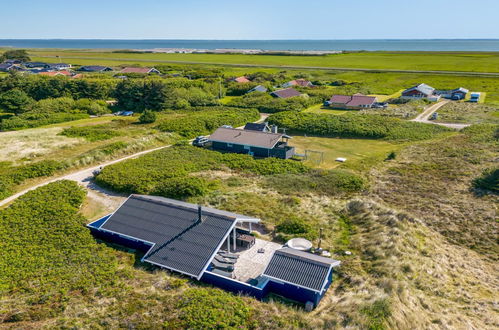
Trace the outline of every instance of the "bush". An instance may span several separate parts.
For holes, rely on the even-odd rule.
[[[189,197],[202,196],[209,191],[209,185],[207,181],[203,179],[195,177],[174,177],[176,178],[167,179],[157,185],[153,194],[166,197],[177,199],[184,199]]]
[[[107,127],[102,125],[95,126],[89,126],[75,127],[65,128],[59,135],[76,138],[83,138],[91,142],[105,140],[113,138],[121,135],[121,132]]]
[[[15,88],[4,93],[0,94],[0,109],[17,114],[20,114],[29,111],[34,102],[34,100],[30,97],[22,90]]]
[[[291,112],[283,112],[269,116],[269,123],[297,132],[322,136],[341,137],[355,137],[394,140],[400,140],[413,141],[433,138],[444,132],[449,132],[452,130],[441,126],[407,121],[394,118],[390,118],[374,115],[345,114],[341,116],[326,114],[303,113]]]
[[[376,300],[373,304],[364,306],[360,310],[361,313],[365,315],[367,319],[366,322],[366,328],[372,330],[380,330],[385,329],[385,322],[387,318],[391,315],[391,309],[389,301],[385,298],[386,299],[380,299]]]
[[[96,178],[98,184],[108,187],[116,191],[131,193],[152,194],[160,194],[171,197],[180,197],[201,196],[211,189],[211,182],[189,176],[189,174],[208,170],[217,170],[227,168],[243,172],[261,175],[284,173],[305,173],[309,169],[300,163],[281,159],[255,159],[249,155],[231,154],[226,154],[190,146],[176,146],[154,152],[135,159],[127,160],[114,165],[106,166]]]
[[[195,108],[195,111],[191,111],[183,112],[181,116],[176,117],[162,121],[158,126],[161,131],[174,132],[184,137],[191,138],[213,132],[217,128],[223,125],[239,126],[249,122],[256,121],[259,117],[258,111],[254,109],[242,109],[222,107],[215,107],[213,108]]]
[[[312,226],[304,220],[296,217],[289,217],[280,223],[275,228],[277,232],[281,232],[286,234],[297,235],[309,234],[312,230]]]
[[[244,108],[255,108],[264,113],[273,113],[285,111],[294,111],[296,112],[301,111],[313,104],[313,102],[302,97],[294,97],[286,99],[275,98],[266,93],[254,92],[253,93],[247,94],[242,97],[231,100],[227,105],[230,106]]]
[[[140,116],[139,118],[139,122],[143,124],[145,124],[152,123],[156,121],[157,117],[155,112],[149,110],[145,110]]]
[[[499,168],[495,168],[497,169],[488,169],[484,171],[483,172],[481,176],[473,180],[473,187],[477,189],[482,189],[491,191],[495,193],[499,193]]]
[[[57,171],[65,168],[66,164],[52,160],[46,160],[35,163],[16,167],[11,167],[7,165],[1,167],[0,178],[0,200],[7,197],[12,194],[14,185],[19,184],[28,179],[45,176],[51,176]]]
[[[77,120],[81,119],[88,118],[88,114],[78,113],[28,113],[23,114],[5,119],[1,121],[0,126],[0,130],[4,131],[15,130],[38,127],[46,125]]]
[[[199,329],[206,329],[243,328],[247,329],[256,328],[257,322],[254,316],[254,311],[250,304],[245,303],[243,298],[234,295],[219,289],[196,288],[192,288],[183,292],[175,307],[178,312],[179,324],[172,325],[172,328]]]
[[[51,299],[51,295],[60,295],[75,290],[86,292],[113,282],[115,278],[116,263],[114,259],[103,253],[103,248],[96,244],[88,229],[84,227],[85,219],[77,212],[86,195],[85,191],[72,181],[58,181],[29,192],[19,198],[9,207],[0,211],[0,247],[2,251],[0,255],[0,291],[15,292],[23,291],[40,296],[44,295],[44,299]],[[35,296],[30,298],[36,301]]]

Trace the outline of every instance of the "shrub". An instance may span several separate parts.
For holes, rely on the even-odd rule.
[[[209,185],[207,181],[203,179],[195,177],[176,177],[167,179],[157,185],[153,194],[166,197],[178,199],[184,199],[189,197],[202,196],[209,191]]]
[[[183,292],[176,305],[180,322],[172,328],[204,329],[243,328],[255,328],[257,324],[254,315],[254,310],[249,304],[245,303],[243,299],[230,293],[218,289],[196,288],[192,288]]]
[[[435,137],[439,134],[452,131],[450,129],[440,126],[414,122],[410,122],[394,118],[390,118],[374,115],[345,114],[341,116],[326,114],[303,113],[291,112],[283,112],[269,116],[269,122],[278,126],[290,129],[291,131],[324,136],[353,137],[395,140],[406,140],[410,141],[427,139]]]
[[[482,189],[491,191],[497,193],[499,193],[499,168],[494,168],[496,169],[488,169],[484,171],[483,172],[481,176],[473,180],[473,187],[477,189]]]
[[[2,251],[0,255],[0,290],[9,292],[23,291],[39,295],[46,295],[43,299],[50,299],[52,294],[63,294],[68,291],[77,290],[85,292],[113,282],[115,277],[116,261],[104,253],[102,247],[98,246],[87,228],[83,227],[85,220],[78,214],[78,210],[86,195],[85,191],[72,181],[58,181],[29,192],[19,198],[9,207],[0,211],[0,247]]]
[[[182,116],[172,118],[161,122],[158,127],[161,131],[174,132],[180,135],[188,138],[192,138],[199,135],[209,134],[217,128],[223,125],[239,126],[249,122],[257,120],[259,117],[258,111],[254,109],[242,109],[222,107],[216,107],[212,108],[198,108],[194,111],[189,111],[182,113]]]
[[[31,128],[52,124],[71,121],[88,118],[88,114],[78,113],[35,113],[31,113],[27,113],[5,119],[1,121],[0,126],[0,130],[4,131]]]
[[[95,126],[89,126],[75,127],[65,128],[59,135],[70,137],[79,138],[83,138],[90,142],[105,140],[121,135],[121,132],[117,131],[118,130],[111,129],[101,125]]]
[[[145,124],[152,123],[156,121],[157,117],[155,112],[149,110],[145,110],[139,117],[139,122],[143,124]]]
[[[360,312],[365,315],[367,319],[366,324],[367,329],[374,330],[380,330],[385,329],[385,322],[387,318],[391,315],[391,310],[389,301],[385,298],[386,299],[379,299],[375,301],[370,305],[366,305],[360,309]]]
[[[4,93],[0,94],[0,108],[5,110],[7,112],[11,112],[16,114],[20,114],[28,111],[35,101],[30,97],[21,89],[14,88]]]
[[[253,93],[247,94],[242,97],[231,100],[228,104],[230,106],[244,108],[255,108],[264,113],[273,113],[285,111],[292,111],[297,112],[303,110],[314,103],[311,101],[301,97],[294,97],[286,99],[275,98],[266,93],[254,92]]]

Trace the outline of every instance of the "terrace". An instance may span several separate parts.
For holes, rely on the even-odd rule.
[[[236,255],[238,257],[232,259],[233,263],[233,271],[224,271],[228,274],[221,273],[238,281],[246,283],[255,282],[251,280],[257,279],[264,271],[266,267],[269,263],[275,251],[283,247],[281,244],[255,238],[253,246],[245,247],[238,244],[235,250],[231,249],[232,254]],[[227,252],[226,248],[223,248],[218,251],[218,255],[223,254]],[[213,268],[217,269],[216,265],[212,264]]]

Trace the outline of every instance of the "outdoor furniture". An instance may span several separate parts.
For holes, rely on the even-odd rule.
[[[216,260],[212,260],[212,264],[214,268],[226,271],[233,271],[234,269],[234,268],[233,264],[229,264],[220,262]]]
[[[237,259],[240,257],[236,254],[235,254],[227,252],[222,251],[217,254],[225,258],[233,259]]]
[[[218,269],[215,268],[210,271],[213,273],[222,276],[227,277],[232,279],[235,278],[234,274],[232,272],[228,272]]]
[[[255,243],[255,237],[250,235],[243,234],[239,234],[236,239],[236,244],[245,248],[251,248]]]
[[[233,259],[225,258],[219,255],[215,255],[214,259],[219,262],[229,264],[234,264],[236,263],[236,259]]]

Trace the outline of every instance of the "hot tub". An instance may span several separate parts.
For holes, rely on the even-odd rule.
[[[295,238],[290,240],[285,244],[289,247],[297,250],[304,251],[308,251],[312,248],[312,244],[309,240],[302,238]]]

